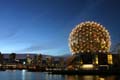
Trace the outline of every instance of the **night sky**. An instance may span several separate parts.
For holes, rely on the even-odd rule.
[[[51,55],[62,55],[71,54],[69,50],[68,44],[68,40],[69,34],[74,27],[78,24],[85,21],[95,21],[102,24],[110,32],[112,43],[112,47],[116,44],[120,42],[120,1],[118,0],[0,0],[0,51],[3,53],[9,53],[13,52],[20,53],[34,53],[38,54],[39,53]]]

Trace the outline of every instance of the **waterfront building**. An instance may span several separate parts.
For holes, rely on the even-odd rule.
[[[47,65],[45,66],[51,67],[54,60],[54,58],[50,56],[48,56],[47,58],[46,56],[46,61]]]
[[[40,54],[38,55],[37,56],[37,65],[42,66],[42,55]]]
[[[29,54],[27,54],[26,59],[26,64],[29,65],[32,63],[32,59]]]
[[[69,44],[70,50],[72,54],[72,56],[67,59],[67,68],[71,69],[75,69],[90,70],[107,69],[107,70],[111,68],[112,65],[113,67],[113,57],[110,51],[111,42],[110,35],[107,29],[100,24],[97,23],[92,21],[86,21],[88,22],[84,22],[79,24],[74,28],[70,34],[69,39]]]

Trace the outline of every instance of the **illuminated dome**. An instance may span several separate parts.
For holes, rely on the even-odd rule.
[[[88,21],[87,22],[81,23],[76,26],[72,31],[70,34],[69,39],[69,43],[70,49],[73,54],[79,53],[83,53],[88,52],[88,53],[90,52],[94,53],[95,52],[101,52],[106,53],[104,52],[109,52],[111,44],[110,36],[109,33],[102,25],[92,21],[93,22]]]

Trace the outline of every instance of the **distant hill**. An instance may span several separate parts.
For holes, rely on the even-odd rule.
[[[68,54],[60,56],[56,56],[46,55],[42,54],[43,58],[50,57],[50,56],[56,58],[60,58],[61,57],[65,59],[71,55]],[[26,53],[22,54],[16,54],[16,59],[25,59],[28,54]],[[2,53],[4,56],[4,58],[9,58],[10,53]],[[39,55],[38,54],[34,54],[33,53],[29,54],[31,58],[34,58],[35,55]]]
[[[16,54],[16,59],[25,59],[27,55],[28,54]],[[8,54],[3,54],[4,56],[4,58],[9,58],[9,54],[10,56],[9,52]],[[34,54],[30,54],[29,53],[30,57],[34,57],[36,55]]]

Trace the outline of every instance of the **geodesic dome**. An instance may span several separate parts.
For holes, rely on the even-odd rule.
[[[106,28],[102,26],[102,25],[92,21],[91,22],[89,21],[85,22],[84,22],[77,25],[72,31],[69,36],[69,45],[70,49],[73,54],[79,53],[92,52],[109,52],[111,44],[111,41],[110,36],[108,30],[104,29]]]

